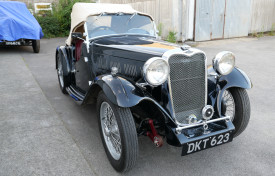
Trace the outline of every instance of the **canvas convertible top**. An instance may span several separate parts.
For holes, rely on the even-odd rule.
[[[24,3],[19,2],[1,1],[0,2],[0,42],[5,40],[8,41],[15,41],[22,38],[27,39],[40,40],[43,36],[42,30],[39,24],[34,17],[29,11]]]
[[[75,32],[75,28],[76,28],[85,22],[86,22],[87,17],[94,15],[98,15],[102,13],[117,13],[119,12],[128,14],[132,14],[137,13],[148,16],[153,20],[154,19],[150,16],[141,12],[139,12],[133,9],[130,5],[126,4],[115,4],[97,3],[75,3],[72,10],[71,17],[71,29],[70,34],[66,42],[67,46],[71,44],[71,33],[74,32]]]

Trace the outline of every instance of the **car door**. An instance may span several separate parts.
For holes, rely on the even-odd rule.
[[[75,75],[75,80],[76,86],[80,89],[85,92],[88,91],[90,84],[92,80],[91,75],[91,71],[89,67],[89,57],[91,60],[91,57],[92,53],[87,53],[86,44],[84,43],[78,44],[76,43],[75,55],[76,60],[75,67],[76,68]]]

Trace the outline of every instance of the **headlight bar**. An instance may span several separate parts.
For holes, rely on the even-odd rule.
[[[230,116],[227,116],[219,118],[206,121],[204,121],[188,125],[179,127],[176,128],[176,133],[179,134],[180,134],[183,129],[185,129],[199,126],[215,122],[223,120],[227,120],[226,121],[230,120]]]

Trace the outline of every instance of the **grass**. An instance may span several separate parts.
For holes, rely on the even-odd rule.
[[[171,31],[169,31],[169,33],[167,37],[166,41],[173,43],[176,43],[176,36],[177,32]]]
[[[275,23],[273,23],[271,29],[271,31],[269,33],[270,36],[274,36],[275,34]]]
[[[161,23],[159,23],[157,27],[159,37],[160,36],[161,37],[162,36],[163,28],[163,24]]]
[[[263,26],[261,32],[255,32],[257,31],[252,32],[251,36],[254,37],[261,38],[259,37],[270,36],[275,36],[275,23],[273,23],[270,31],[268,32],[262,32],[264,31],[264,27]]]

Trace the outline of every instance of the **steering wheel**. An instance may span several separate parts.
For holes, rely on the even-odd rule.
[[[91,31],[91,33],[95,32],[99,30],[107,30],[107,29],[112,31],[111,28],[112,27],[104,26],[101,26],[97,27]]]

